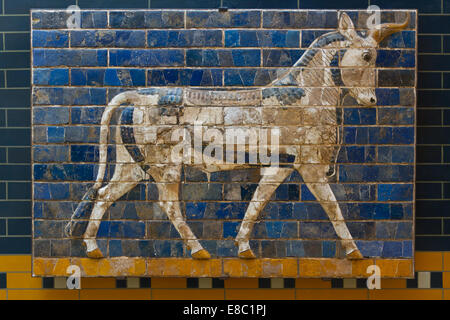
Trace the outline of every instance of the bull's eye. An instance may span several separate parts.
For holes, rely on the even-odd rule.
[[[369,62],[370,61],[372,57],[370,52],[368,51],[364,51],[362,55],[362,58],[367,62]]]

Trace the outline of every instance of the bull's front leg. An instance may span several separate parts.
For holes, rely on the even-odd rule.
[[[342,246],[346,253],[348,259],[362,259],[363,257],[349,231],[336,198],[327,180],[326,174],[328,167],[327,165],[313,164],[307,164],[303,165],[299,165],[296,167],[311,192],[316,198],[328,216],[332,224],[337,235],[341,240]]]
[[[255,256],[249,245],[249,239],[255,223],[256,222],[261,211],[269,201],[272,195],[278,187],[291,173],[294,170],[290,168],[268,167],[261,169],[262,177],[248,207],[236,238],[236,245],[239,247],[238,256],[245,259],[253,259]]]

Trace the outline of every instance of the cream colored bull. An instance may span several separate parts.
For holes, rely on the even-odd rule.
[[[403,24],[384,24],[376,26],[364,38],[358,35],[348,14],[343,13],[339,15],[338,30],[323,35],[316,39],[295,65],[266,87],[249,90],[218,91],[186,88],[153,88],[123,92],[114,97],[105,110],[101,122],[100,147],[100,163],[96,182],[84,197],[65,229],[70,236],[82,236],[88,257],[101,259],[102,255],[96,243],[96,237],[102,218],[109,206],[150,175],[156,183],[159,193],[159,203],[191,251],[192,258],[207,259],[211,256],[202,246],[183,216],[180,206],[179,190],[183,165],[193,165],[206,172],[248,168],[251,164],[244,164],[203,154],[201,150],[188,146],[187,154],[174,160],[175,149],[181,145],[173,139],[180,131],[195,135],[193,127],[201,123],[203,130],[213,129],[224,135],[229,128],[260,132],[264,129],[278,129],[279,134],[272,138],[277,144],[272,144],[257,135],[257,144],[267,146],[269,153],[289,155],[293,160],[284,165],[273,163],[262,168],[260,182],[248,206],[236,239],[239,257],[249,259],[255,256],[249,244],[251,233],[260,213],[276,189],[294,170],[298,170],[307,186],[326,212],[349,259],[358,259],[362,256],[346,225],[338,203],[328,182],[342,141],[341,122],[339,114],[342,86],[363,106],[376,105],[375,88],[376,84],[375,67],[377,47],[381,40],[393,33],[403,30],[409,23],[409,15]],[[114,175],[106,185],[102,186],[107,164],[107,147],[111,118],[115,109],[124,105],[130,106],[123,111],[120,126],[116,131],[116,158]],[[88,201],[95,201],[86,230],[77,228],[82,211]],[[246,146],[246,152],[259,152],[254,143]],[[191,163],[195,157],[202,159],[201,163]],[[336,61],[340,67],[332,67]]]

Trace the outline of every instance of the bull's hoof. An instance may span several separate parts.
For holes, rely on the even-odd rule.
[[[239,252],[238,254],[239,258],[246,259],[255,259],[256,257],[251,249],[249,249],[242,252]]]
[[[103,254],[101,252],[99,248],[96,248],[95,250],[88,252],[86,252],[87,256],[90,258],[95,259],[99,259],[103,258]]]
[[[192,258],[202,260],[210,259],[211,257],[208,251],[204,249],[202,249],[194,253],[192,253]]]
[[[351,260],[363,259],[363,256],[359,250],[355,250],[353,251],[348,254],[347,253],[347,258]]]

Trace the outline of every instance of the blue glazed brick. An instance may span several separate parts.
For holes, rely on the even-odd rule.
[[[34,218],[37,219],[41,218],[44,219],[51,219],[55,220],[58,219],[62,219],[66,220],[71,218],[72,213],[76,208],[77,203],[75,203],[68,201],[34,201]],[[87,218],[87,216],[83,216],[83,218]]]
[[[393,130],[393,142],[397,144],[413,144],[415,140],[414,138],[415,134],[415,132],[414,127],[394,127]]]
[[[300,222],[299,229],[300,238],[309,239],[334,239],[337,237],[333,227],[330,222]]]
[[[301,47],[303,48],[307,48],[312,44],[315,39],[324,34],[327,33],[331,32],[333,30],[302,30],[301,33]]]
[[[271,198],[271,200],[279,200],[283,201],[292,200],[299,200],[299,185],[295,184],[281,184],[275,191],[275,192]],[[255,190],[256,188],[257,184],[256,186],[255,184]]]
[[[413,256],[413,241],[403,241],[403,257],[408,258],[412,258]]]
[[[366,163],[375,162],[375,158],[376,152],[375,147],[371,146],[346,146],[340,150],[338,157],[338,161],[342,163],[346,162],[353,163]]]
[[[396,147],[388,146],[378,146],[378,162],[387,162],[391,163],[392,162],[401,163],[403,162],[410,163],[414,162],[414,147],[404,146],[394,146]]]
[[[403,32],[398,32],[384,39],[379,45],[382,48],[411,48],[411,49],[415,48],[415,42],[416,32],[414,31],[401,31]]]
[[[108,24],[107,16],[107,12],[105,11],[85,11],[81,12],[81,28],[106,28]]]
[[[376,65],[379,67],[401,67],[410,68],[415,67],[415,52],[412,50],[384,50],[382,49],[378,51]]]
[[[69,108],[63,107],[45,107],[41,108],[33,108],[33,124],[68,124],[69,120]]]
[[[32,25],[33,29],[67,29],[67,21],[71,14],[65,11],[35,11],[31,13],[31,17]]]
[[[42,146],[36,145],[38,146],[33,146],[33,160],[36,162],[61,162],[68,161],[68,146]]]
[[[356,241],[357,246],[361,252],[361,254],[365,257],[380,257],[383,250],[384,242],[382,241]]]
[[[281,241],[275,240],[262,240],[261,243],[261,249],[262,255],[263,257],[267,257],[276,258],[285,257],[287,252],[287,245],[286,241],[282,240]]]
[[[103,229],[102,226],[99,228],[98,237],[126,238],[141,238],[145,236],[145,223],[140,221],[110,221],[106,224],[107,221],[102,221],[101,224],[105,223],[106,225]],[[106,228],[107,234],[105,231]]]
[[[181,188],[181,195],[182,193],[181,199],[186,200],[222,200],[222,184],[196,184],[184,183]]]
[[[240,224],[240,222],[229,222],[227,221],[223,223],[223,233],[222,235],[224,239],[231,238],[235,238],[238,232]]]
[[[156,66],[154,67],[171,66],[182,66],[184,62],[184,51],[175,49],[168,50],[164,49],[144,50],[131,50],[123,49],[121,50],[110,50],[109,62],[111,66],[136,66],[149,67]]]
[[[298,50],[290,49],[292,50],[284,49],[267,49],[263,51],[263,66],[270,67],[290,67],[294,65],[300,58],[303,54],[305,50]]]
[[[116,86],[145,86],[145,70],[141,69],[71,69],[71,84],[74,85]]]
[[[149,30],[147,36],[148,47],[187,47],[213,47],[222,46],[222,30],[176,30],[172,31],[162,30]]]
[[[183,246],[183,242],[179,240],[154,240],[153,243],[154,248],[155,256],[160,257],[182,257],[184,254]]]
[[[39,200],[65,200],[70,198],[69,190],[69,184],[63,183],[34,183],[34,199]]]
[[[296,240],[289,240],[287,241],[286,242],[286,256],[295,257],[305,257],[304,241]]]
[[[69,79],[69,73],[68,69],[62,69],[38,68],[33,70],[33,84],[38,85],[68,85]]]
[[[33,31],[32,38],[32,43],[33,47],[46,47],[61,48],[68,47],[69,43],[69,37],[67,31],[60,31],[53,30],[49,31]]]
[[[56,143],[60,142],[64,142],[65,134],[65,128],[63,127],[55,127],[49,126],[51,127],[47,127],[47,137],[46,141],[40,141],[43,142],[52,142]]]
[[[74,85],[86,85],[95,86],[95,85],[99,86],[104,84],[104,79],[105,69],[71,69],[71,84]]]
[[[369,143],[374,144],[390,144],[394,143],[393,134],[393,127],[373,127],[369,128]]]
[[[355,222],[351,221],[346,223],[349,230],[354,239],[373,239],[375,236],[375,222]]]
[[[85,66],[107,66],[107,50],[85,49],[73,49],[69,50],[61,49],[33,49],[33,64],[35,67],[66,66],[70,67]]]
[[[148,85],[163,86],[183,85],[190,86],[222,86],[222,70],[218,69],[152,69],[148,71]]]
[[[135,47],[133,48],[141,47],[145,47],[146,41],[145,31],[137,31],[123,30],[119,31],[115,30],[102,30],[100,31],[71,31],[71,37],[70,39],[72,47]]]
[[[112,11],[110,14],[110,28],[140,29],[167,28],[184,28],[184,11],[163,11],[165,12],[157,11],[150,12],[136,11]]]
[[[221,240],[217,241],[217,256],[220,257],[225,257],[236,256],[237,254],[238,249],[235,245],[233,239],[232,241],[228,240]]]
[[[92,181],[94,178],[94,165],[88,164],[50,164],[46,165],[42,164],[35,164],[34,167],[34,180],[61,181]]]
[[[377,88],[376,87],[377,104],[379,106],[387,106],[396,105],[400,104],[400,91],[397,89]]]
[[[215,11],[187,11],[186,16],[186,28],[237,28],[242,27],[255,28],[260,27],[261,19],[259,11],[229,11],[224,13]]]
[[[99,131],[100,133],[99,127],[95,126],[70,126],[65,128],[66,134],[64,140],[66,142],[90,143],[98,143],[99,139]]]
[[[378,201],[413,201],[413,184],[378,184]]]
[[[99,153],[98,147],[90,145],[71,145],[70,148],[70,157],[71,161],[76,162],[94,162],[98,161]]]
[[[302,184],[301,187],[301,200],[304,201],[316,201],[316,199],[314,195],[311,192],[307,186],[308,185]]]
[[[410,144],[414,143],[414,127],[374,127],[369,129],[369,142],[375,144]]]
[[[62,88],[34,88],[33,95],[33,101],[34,105],[106,105],[106,88],[70,88],[64,87]]]
[[[374,185],[354,184],[332,184],[331,187],[335,196],[338,201],[346,201],[350,200],[357,201],[368,201],[375,200],[376,189]]]
[[[336,242],[332,241],[323,241],[322,248],[322,254],[324,258],[332,258],[336,256]]]
[[[298,203],[294,203],[293,208],[293,216],[297,219],[304,219],[323,220],[327,220],[328,218],[322,207],[319,203],[305,203],[302,202]]]
[[[378,72],[378,87],[413,87],[415,84],[415,70],[407,69],[379,69]]]
[[[335,29],[337,26],[337,11],[316,11],[310,10],[312,11],[265,11],[263,15],[263,27],[271,29],[286,28],[300,29],[305,28],[331,28]]]
[[[374,108],[344,108],[344,124],[363,125],[367,125],[376,124],[376,111],[378,111]]]
[[[64,221],[57,221],[35,220],[34,223],[34,237],[37,238],[60,238],[62,237],[63,227],[65,223]]]
[[[265,69],[256,69],[246,68],[244,69],[228,69],[224,70],[224,80],[226,86],[255,86],[268,85],[272,80],[272,71]]]
[[[152,239],[160,239],[179,238],[179,235],[173,226],[172,222],[167,221],[163,221],[161,222],[149,222],[148,225],[148,236]]]
[[[266,221],[268,222],[264,222],[267,234],[267,238],[271,239],[288,238],[297,238],[298,236],[298,230],[297,223],[295,222],[273,221]]]
[[[228,47],[290,47],[299,48],[299,43],[300,35],[299,31],[289,30],[290,31],[279,30],[263,31],[257,30],[225,30],[225,46]]]
[[[383,248],[381,256],[384,257],[398,257],[402,256],[403,248],[403,246],[402,242],[398,241],[387,241],[385,242],[384,243]]]
[[[263,209],[261,213],[262,217],[264,217],[264,219],[296,219],[293,215],[293,210],[292,203],[278,202],[269,202]]]
[[[402,239],[410,239],[412,235],[413,228],[412,226],[412,222],[399,222],[385,221],[376,222],[376,235],[377,239],[389,239],[393,240]]]
[[[199,49],[190,49],[186,51],[186,62],[187,66],[195,66],[216,67],[239,66],[244,67],[260,66],[260,50],[245,49],[223,50],[220,49],[216,50],[207,49],[203,50]]]
[[[67,198],[36,203],[35,215],[44,219],[69,219],[81,197],[93,183],[98,169],[99,122],[107,102],[126,86],[265,86],[277,77],[275,67],[282,65],[290,68],[301,56],[299,32],[303,32],[302,47],[311,44],[315,37],[336,27],[336,12],[263,12],[274,17],[261,19],[262,11],[236,12],[186,12],[188,30],[162,30],[184,27],[184,11],[174,11],[173,19],[164,18],[165,12],[132,12],[112,11],[110,29],[101,37],[98,30],[73,30],[73,41],[82,47],[93,46],[111,47],[108,64],[82,69],[87,60],[75,55],[70,76],[64,68],[35,69],[36,84],[58,86],[72,86],[109,86],[117,88],[35,88],[33,94],[36,124],[48,125],[34,128],[35,161],[73,163],[36,165],[34,175],[43,184],[49,181],[70,182]],[[354,101],[345,100],[344,117],[344,141],[352,146],[343,146],[339,152],[337,174],[330,185],[354,238],[369,240],[400,240],[400,251],[395,243],[386,245],[381,241],[360,241],[367,252],[404,257],[412,257],[412,198],[403,198],[406,191],[394,189],[412,184],[414,156],[414,117],[415,93],[413,87],[397,89],[400,85],[411,85],[410,69],[399,76],[397,70],[383,69],[380,86],[387,86],[376,91],[380,108],[363,108]],[[296,171],[275,193],[261,215],[262,223],[255,224],[252,247],[258,257],[335,257],[342,254],[341,248],[336,248],[336,236],[328,216],[303,183]],[[233,242],[260,177],[259,170],[242,170],[213,173],[207,176],[203,173],[185,170],[182,180],[191,182],[183,193],[182,210],[194,232],[214,257],[235,256],[238,251]],[[177,257],[190,257],[177,232],[155,201],[159,196],[156,185],[150,180],[140,184],[125,195],[107,211],[98,236],[130,239],[102,240],[102,251],[110,256]],[[383,41],[382,48],[409,49],[415,46],[414,31],[406,31]],[[108,28],[105,11],[101,11],[97,23],[93,15],[87,18],[85,28]],[[258,14],[254,28],[260,28],[261,22],[274,25],[268,30],[243,30],[238,23],[248,23],[253,12]],[[115,39],[120,31],[124,35],[148,34],[144,42],[123,41],[120,45]],[[115,146],[111,146],[108,150],[107,180],[114,172]],[[400,53],[397,59],[390,51],[387,65],[402,65],[408,59],[400,54],[409,50],[395,50]],[[237,48],[264,47],[275,49],[255,50],[259,53],[250,59],[244,56],[245,49],[226,49],[221,46]],[[52,255],[59,256],[65,249],[65,243],[55,241]],[[80,244],[72,244],[71,256],[86,256]],[[385,223],[389,219],[395,220],[395,227],[373,227],[375,222]],[[364,18],[356,13],[351,16],[360,28]],[[132,223],[141,222],[145,227],[124,227],[123,221]],[[117,128],[113,126],[108,143],[115,143]],[[301,231],[310,233],[310,240],[297,240]],[[63,110],[69,106],[70,114],[50,114],[58,108]],[[216,29],[228,23],[237,29],[221,31]],[[146,43],[154,49],[115,49],[119,47],[145,47]],[[43,197],[50,197],[50,187],[41,191]],[[318,240],[321,234],[333,234],[326,240]],[[319,225],[300,227],[298,221]],[[321,30],[298,30],[297,25]],[[70,145],[42,145],[48,143],[70,143]],[[427,97],[422,96],[422,104],[428,107]],[[113,30],[117,29],[161,29],[157,30]],[[111,123],[116,124],[119,109]],[[299,48],[294,50],[280,50],[275,48]],[[394,186],[392,191],[383,190],[387,186]],[[261,62],[270,67],[259,69]],[[224,237],[229,239],[219,241],[211,240]],[[137,240],[149,236],[153,240]],[[69,123],[75,126],[54,126]],[[205,46],[220,47],[203,50]],[[387,21],[393,21],[393,15],[389,15]],[[178,49],[200,47],[202,49]],[[56,70],[64,70],[58,76]],[[144,68],[121,68],[125,66]],[[227,220],[216,223],[217,219]],[[212,28],[200,30],[194,28]]]
[[[340,175],[340,182],[345,182],[408,182],[412,181],[413,173],[413,166],[407,165],[393,165],[389,166],[383,165],[339,165]]]
[[[413,108],[380,108],[378,111],[378,120],[379,124],[384,124],[401,125],[414,124],[415,119],[414,110]]]

